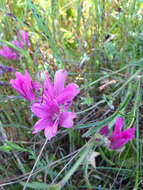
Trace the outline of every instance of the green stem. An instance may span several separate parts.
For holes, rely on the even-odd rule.
[[[98,102],[94,105],[88,108],[83,111],[79,112],[76,112],[76,114],[81,114],[91,110],[99,105],[106,102],[104,101],[106,100],[102,100]]]
[[[103,80],[111,76],[113,76],[113,75],[118,73],[124,70],[130,66],[128,65],[116,71],[106,75],[105,76],[98,79],[89,84],[88,87],[89,87],[97,83],[98,82]],[[81,89],[82,89],[82,88],[81,87]]]
[[[85,150],[83,152],[80,157],[73,166],[68,172],[66,176],[58,183],[62,188],[70,178],[78,168],[85,158],[89,152],[92,147],[93,147],[95,143],[93,140],[92,143],[91,141],[89,145],[89,142],[86,146]]]
[[[137,190],[138,189],[139,175],[139,112],[137,109],[136,120],[136,156],[137,160],[136,165],[136,178],[134,190]]]
[[[47,138],[38,156],[32,169],[30,173],[24,186],[23,190],[26,190],[26,187],[33,173],[38,162],[45,147],[48,141],[48,140]]]
[[[116,96],[124,87],[138,75],[141,71],[141,69],[139,69],[136,73],[129,78],[118,90],[113,93],[113,96]]]

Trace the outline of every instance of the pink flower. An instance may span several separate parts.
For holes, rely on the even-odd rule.
[[[0,49],[0,55],[6,58],[7,59],[12,60],[16,60],[18,57],[18,52],[14,49],[10,47],[6,46],[8,45],[3,44],[3,49]],[[29,42],[29,38],[27,33],[24,31],[20,31],[20,38],[22,39],[18,40],[17,39],[11,42],[12,44],[20,49],[23,49],[24,45],[24,43],[27,47],[30,43]]]
[[[67,71],[59,70],[55,73],[54,79],[54,83],[53,85],[47,74],[46,75],[46,79],[44,87],[45,91],[44,92],[45,97],[43,98],[50,100],[54,100],[59,104],[65,105],[64,106],[64,108],[69,108],[72,103],[73,98],[80,92],[78,85],[77,85],[74,83],[69,83],[65,88],[65,82],[67,74]]]
[[[25,71],[25,75],[20,74],[22,73],[17,72],[16,75],[16,79],[11,79],[10,83],[11,83],[12,87],[20,93],[23,97],[29,101],[31,101],[35,100],[31,107],[32,112],[38,117],[41,119],[34,125],[34,129],[33,133],[37,133],[43,130],[45,131],[45,135],[48,140],[49,140],[56,135],[58,128],[58,124],[65,128],[71,128],[73,125],[73,119],[76,118],[76,114],[72,112],[67,111],[67,110],[71,104],[73,99],[79,92],[79,88],[76,84],[72,83],[68,84],[65,88],[65,80],[67,75],[67,71],[60,70],[55,73],[54,82],[54,86],[52,83],[47,74],[45,72],[46,78],[43,85],[38,82],[33,82],[30,76],[27,71]],[[39,88],[42,88],[43,94],[39,94],[37,98],[35,92],[39,92]]]
[[[100,129],[100,134],[106,136],[108,136],[109,131],[108,126],[106,126]]]
[[[3,47],[3,49],[0,49],[0,55],[4,57],[9,60],[16,60],[17,59],[17,55],[16,51],[12,50],[13,49],[4,44]]]
[[[10,83],[14,89],[20,93],[26,100],[31,101],[35,100],[36,96],[36,95],[34,91],[38,89],[35,89],[35,85],[36,86],[34,82],[32,80],[27,70],[25,70],[25,74],[23,76],[20,72],[16,72],[16,79],[12,79],[11,78]]]
[[[29,37],[27,32],[25,31],[20,31],[20,34],[21,40],[19,40],[26,44],[26,46],[29,46],[30,45],[29,41]]]
[[[40,103],[36,103],[31,106],[32,112],[41,119],[35,123],[34,128],[33,134],[40,132],[42,130],[44,130],[45,135],[48,140],[49,140],[56,135],[58,128],[58,124],[65,128],[71,128],[73,125],[73,119],[76,118],[76,114],[74,113],[62,110],[58,104],[54,101],[47,101],[46,103],[41,105]]]
[[[135,127],[126,129],[127,130],[121,131],[123,126],[123,120],[122,118],[118,118],[116,121],[114,130],[112,134],[108,139],[110,140],[110,144],[109,148],[112,149],[118,149],[122,147],[129,141],[134,138],[135,138],[135,134],[134,136],[135,131]],[[100,134],[103,135],[108,136],[109,130],[108,131],[108,126],[103,127],[100,131]]]
[[[23,31],[20,31],[20,40],[15,40],[12,42],[13,44],[14,45],[20,49],[23,49],[24,47],[24,43],[27,47],[28,46],[30,45],[29,41],[29,37],[27,32]]]
[[[64,87],[65,81],[67,75],[67,71],[60,70],[55,73],[54,82],[54,86],[52,83],[47,74],[46,75],[46,80],[44,86],[43,102],[38,103],[34,103],[31,107],[32,110],[34,114],[40,118],[40,119],[34,126],[34,132],[32,133],[37,133],[41,131],[42,130],[44,130],[46,138],[49,140],[56,135],[58,128],[58,124],[65,128],[71,128],[73,125],[73,119],[76,118],[76,114],[71,112],[68,112],[67,109],[70,105],[73,99],[79,92],[79,88],[76,84],[72,83],[68,84],[66,88]]]

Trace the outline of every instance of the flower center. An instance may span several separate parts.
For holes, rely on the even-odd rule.
[[[56,121],[59,116],[57,115],[59,114],[54,113],[52,117],[52,120],[55,121]]]

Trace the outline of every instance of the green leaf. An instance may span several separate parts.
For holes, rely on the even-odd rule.
[[[92,135],[98,130],[99,130],[99,127],[104,125],[108,123],[113,120],[116,116],[120,114],[120,113],[128,104],[131,98],[131,94],[129,93],[128,93],[125,98],[123,102],[120,106],[118,110],[113,113],[112,115],[105,119],[101,121],[94,122],[89,124],[90,126],[94,126],[95,127],[91,127],[83,136],[84,137],[88,137]],[[78,128],[78,127],[79,126],[75,127]],[[88,125],[87,123],[86,125]]]
[[[61,189],[59,184],[48,185],[43,183],[35,182],[31,182],[33,183],[29,183],[25,186],[33,189],[44,190],[60,190]],[[21,182],[21,185],[23,186],[26,184],[23,182]]]
[[[28,150],[24,148],[23,148],[16,144],[8,141],[5,141],[6,145],[0,146],[0,150],[2,150],[6,152],[15,151],[13,152],[20,151],[24,151],[28,152]]]

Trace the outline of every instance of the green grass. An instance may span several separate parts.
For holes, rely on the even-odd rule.
[[[49,76],[53,79],[54,73],[61,68],[68,71],[68,82],[74,82],[78,84],[81,90],[80,94],[75,98],[72,109],[76,112],[78,116],[72,129],[59,129],[57,136],[47,143],[36,166],[35,170],[31,174],[27,189],[52,189],[73,190],[77,189],[82,190],[102,189],[141,190],[143,186],[142,178],[143,174],[142,163],[143,132],[142,121],[143,104],[142,103],[142,88],[143,82],[142,78],[143,66],[143,14],[143,3],[141,0],[133,1],[87,0],[83,1],[79,0],[56,0],[50,1],[28,0],[24,1],[18,0],[11,0],[7,2],[0,0],[0,37],[1,35],[0,43],[5,42],[8,46],[12,46],[10,42],[19,31],[23,29],[28,32],[31,45],[26,49],[21,50],[17,49],[19,53],[23,55],[19,62],[7,60],[0,56],[0,65],[13,66],[15,70],[23,73],[26,68],[35,81],[38,71],[46,70]],[[45,140],[44,134],[41,132],[35,135],[32,134],[32,128],[37,120],[32,114],[29,108],[29,104],[23,99],[8,85],[0,85],[0,188],[3,190],[21,190],[23,187],[41,150]],[[123,151],[112,151],[98,144],[95,140],[95,136],[97,135],[100,128],[108,124],[111,132],[115,121],[120,115],[125,119],[124,128],[136,126],[136,138],[128,143]],[[96,169],[91,166],[87,157],[91,149],[101,154],[96,159]],[[0,77],[0,82],[9,82],[10,78],[14,78],[14,74],[6,73]]]

